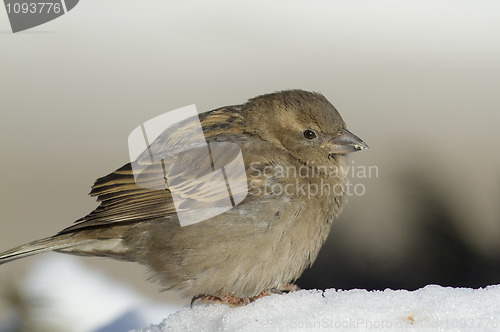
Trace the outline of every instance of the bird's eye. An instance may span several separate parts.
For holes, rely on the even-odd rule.
[[[303,135],[306,139],[311,140],[316,138],[317,137],[316,133],[312,130],[308,129],[303,132]]]

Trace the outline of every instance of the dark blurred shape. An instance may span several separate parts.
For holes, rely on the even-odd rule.
[[[478,252],[459,230],[459,223],[451,212],[451,207],[445,203],[445,198],[435,185],[418,172],[405,174],[400,182],[405,201],[411,202],[412,208],[408,210],[413,224],[407,225],[413,230],[417,245],[412,246],[411,250],[404,251],[404,260],[396,260],[391,257],[383,257],[351,249],[357,246],[357,239],[338,239],[342,235],[335,231],[335,226],[312,268],[306,270],[297,283],[302,288],[315,288],[324,289],[329,288],[346,289],[361,288],[371,290],[382,290],[388,288],[414,290],[429,284],[436,284],[445,286],[478,288],[500,283],[500,253],[496,252],[487,256]],[[345,220],[336,221],[355,226],[357,222]]]
[[[47,301],[43,299],[31,296],[26,296],[21,289],[12,284],[3,287],[0,296],[0,302],[2,302],[2,306],[8,310],[2,312],[0,323],[0,332],[18,332],[51,331],[57,331],[60,330],[54,327],[45,326],[36,320],[36,310],[47,305]]]

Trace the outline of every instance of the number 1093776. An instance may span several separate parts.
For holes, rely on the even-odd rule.
[[[62,10],[61,3],[43,2],[13,2],[5,4],[8,14],[12,13],[17,14],[21,13],[25,14],[29,13],[33,14],[52,13],[59,14]]]

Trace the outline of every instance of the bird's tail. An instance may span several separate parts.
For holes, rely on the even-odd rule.
[[[34,241],[17,247],[7,251],[0,253],[0,265],[14,260],[33,255],[50,251],[63,249],[77,246],[83,244],[83,243],[72,238],[72,234],[61,234],[39,240]]]

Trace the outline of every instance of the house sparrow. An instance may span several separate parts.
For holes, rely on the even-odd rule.
[[[96,180],[89,195],[96,196],[100,204],[94,211],[54,236],[29,243],[0,254],[0,264],[23,257],[48,251],[90,256],[100,256],[139,263],[146,266],[151,279],[160,284],[163,290],[177,290],[187,297],[200,298],[206,302],[220,302],[235,306],[246,304],[260,297],[282,290],[293,290],[294,286],[289,283],[297,279],[315,260],[320,249],[327,238],[334,218],[340,213],[346,198],[345,154],[369,148],[362,140],[348,131],[339,113],[322,94],[297,90],[287,90],[256,97],[241,105],[224,107],[200,114],[199,118],[206,140],[214,149],[212,168],[218,161],[220,167],[230,162],[234,156],[224,144],[235,143],[242,155],[244,163],[245,186],[232,193],[233,197],[241,191],[248,190],[243,200],[227,211],[204,220],[182,227],[178,215],[180,209],[189,214],[190,210],[174,204],[172,194],[174,190],[190,202],[202,202],[217,206],[223,195],[205,190],[196,180],[197,171],[187,173],[186,169],[197,169],[199,147],[193,145],[190,153],[180,153],[171,157],[174,162],[163,168],[162,177],[145,171],[140,184],[134,174],[133,163],[129,163],[112,173]],[[154,141],[155,153],[174,148],[191,137],[192,126],[184,124],[166,130]],[[147,163],[144,152],[135,163]]]

